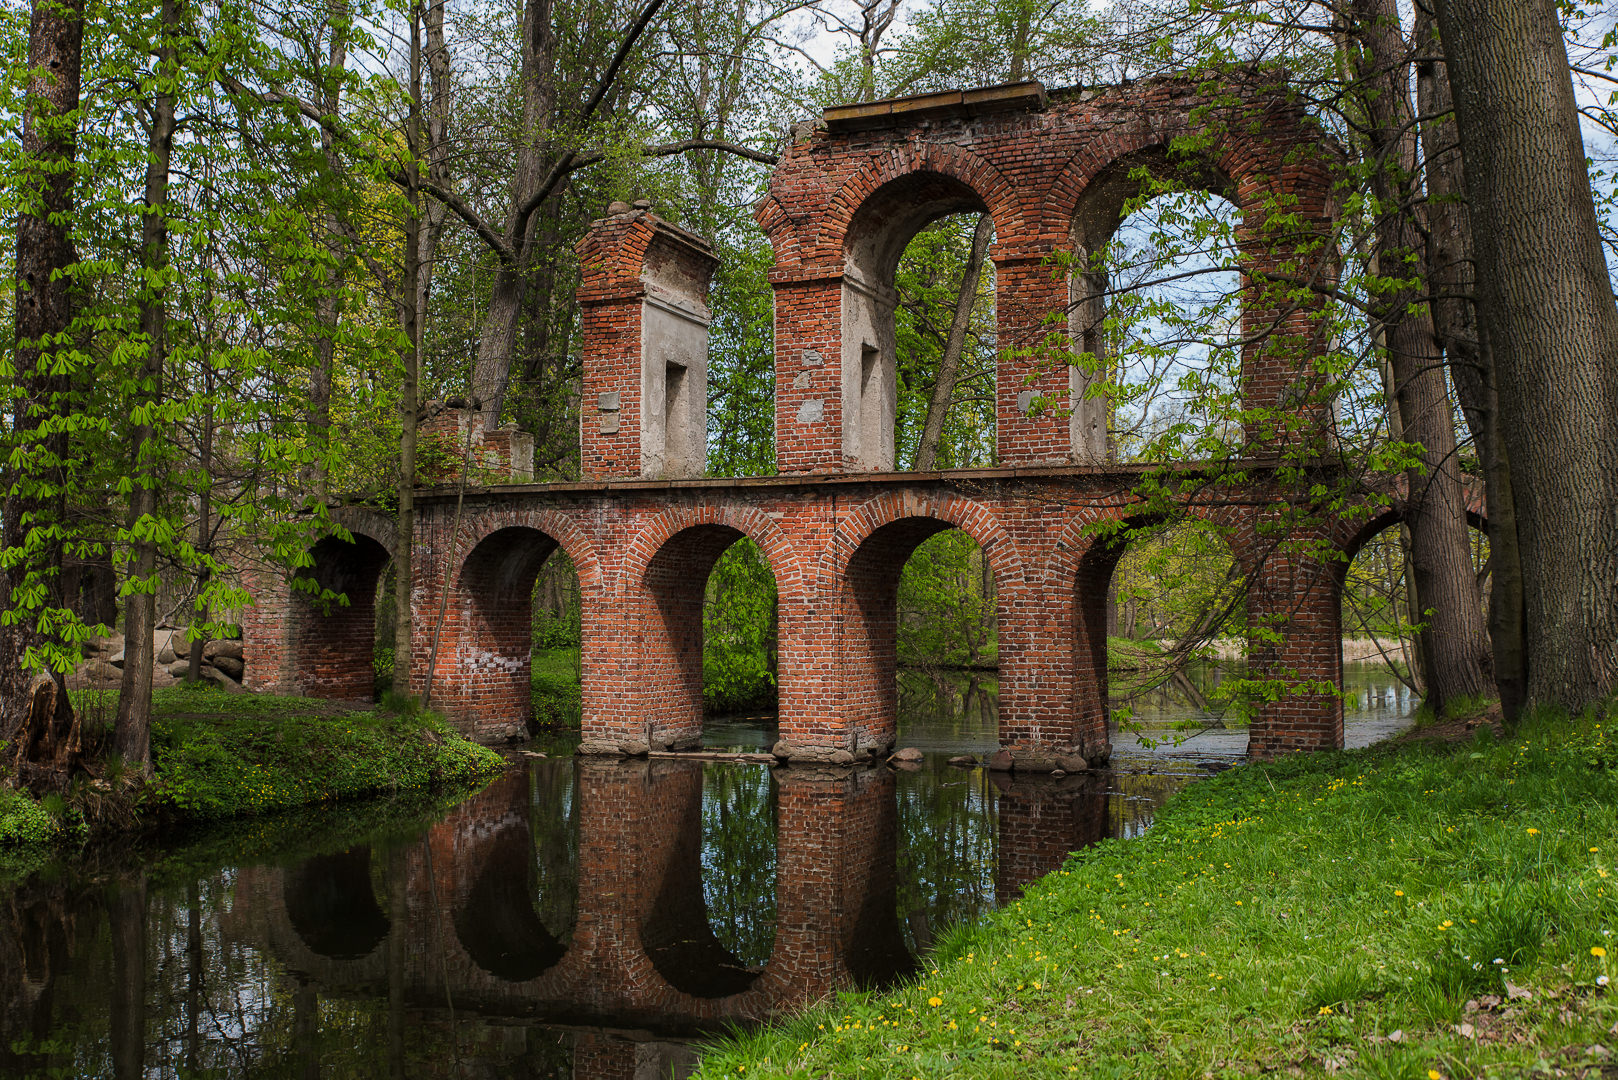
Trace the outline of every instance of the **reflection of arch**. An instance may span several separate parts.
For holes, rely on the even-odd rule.
[[[804,589],[796,551],[781,529],[760,511],[746,507],[712,505],[665,511],[648,521],[625,550],[621,579],[641,628],[640,669],[635,685],[636,701],[613,703],[626,713],[615,722],[657,747],[694,745],[700,740],[702,725],[703,600],[710,572],[723,552],[744,535],[758,545],[776,581],[782,641],[791,640]],[[785,664],[780,673],[783,708],[795,694],[796,671]]]
[[[821,561],[821,594],[838,596],[841,633],[839,664],[845,728],[855,748],[888,746],[894,741],[897,712],[897,594],[902,567],[921,543],[933,535],[951,527],[959,528],[977,543],[994,576],[997,593],[997,620],[1004,629],[1010,606],[1023,590],[1023,564],[1012,537],[986,507],[962,496],[941,493],[920,497],[890,494],[877,497],[850,512],[834,534]],[[1029,659],[1017,657],[1002,644],[1003,681],[1014,682]]]
[[[575,565],[585,612],[594,611],[601,580],[600,562],[587,536],[567,517],[550,509],[502,511],[475,516],[455,539],[451,552],[460,559],[454,573],[433,680],[433,702],[461,715],[476,714],[484,731],[520,733],[531,717],[532,597],[534,583],[546,559],[560,546]],[[424,675],[427,658],[418,648],[416,682],[419,687]],[[425,608],[436,618],[438,604],[430,601]],[[585,650],[594,645],[587,623]]]
[[[388,935],[392,923],[377,903],[371,883],[370,847],[361,845],[339,853],[310,857],[286,875],[283,892],[284,902],[291,925],[308,948],[320,956],[340,960],[360,959],[372,953]]]
[[[513,983],[534,979],[560,961],[566,948],[544,924],[534,910],[530,892],[533,852],[531,831],[524,827],[506,828],[480,847],[486,856],[464,901],[456,909],[453,920],[456,935],[474,963],[496,977]]]

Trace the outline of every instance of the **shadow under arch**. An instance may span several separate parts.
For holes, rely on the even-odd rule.
[[[640,621],[641,644],[634,716],[643,729],[633,734],[654,749],[689,748],[700,744],[703,725],[703,604],[710,574],[723,553],[744,536],[757,545],[776,584],[780,640],[792,641],[803,598],[803,581],[791,543],[774,523],[757,510],[707,507],[668,511],[649,522],[629,545],[622,573],[623,587],[631,592],[630,606]],[[785,713],[794,707],[798,675],[783,653],[779,682],[781,709]]]
[[[597,608],[600,574],[597,556],[577,527],[557,514],[542,512],[507,512],[488,519],[482,531],[462,538],[456,549],[461,553],[446,603],[442,631],[435,630],[438,617],[436,595],[426,607],[428,622],[418,630],[441,637],[432,676],[432,702],[473,723],[480,735],[522,735],[533,720],[531,675],[533,588],[543,565],[560,548],[575,566],[585,613]],[[584,619],[584,668],[592,667],[589,652],[594,645],[589,618]],[[419,685],[429,659],[420,655],[416,681]]]
[[[897,664],[898,588],[905,564],[925,540],[948,529],[958,528],[976,543],[993,576],[996,592],[996,620],[1001,632],[1002,680],[1015,683],[1028,659],[1007,648],[1008,611],[1024,590],[1022,564],[1011,538],[985,507],[954,495],[917,501],[884,495],[854,510],[834,535],[822,562],[823,593],[838,597],[840,630],[838,676],[845,735],[853,752],[891,747],[895,741],[898,706]]]
[[[371,954],[387,937],[393,924],[377,902],[371,880],[371,851],[368,845],[360,845],[341,852],[310,857],[284,876],[283,899],[289,922],[304,944],[314,953],[333,960],[355,960]]]
[[[310,549],[311,565],[298,570],[292,591],[292,675],[299,691],[312,696],[351,701],[373,701],[375,690],[376,595],[379,583],[392,558],[391,533],[381,538],[350,528],[348,540],[333,534],[317,540]],[[321,599],[328,594],[336,594],[342,599]]]

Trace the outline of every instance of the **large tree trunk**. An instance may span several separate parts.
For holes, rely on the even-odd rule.
[[[1557,10],[1550,0],[1439,0],[1438,17],[1464,157],[1474,165],[1465,175],[1476,255],[1479,316],[1494,359],[1504,448],[1509,456],[1520,546],[1528,648],[1528,701],[1580,708],[1610,693],[1618,676],[1618,316],[1599,240],[1578,117]]]
[[[943,426],[958,378],[961,358],[978,290],[979,280],[993,228],[992,217],[983,212],[976,224],[951,326],[948,333],[917,449],[914,468],[920,471],[933,471]]]
[[[1373,315],[1384,331],[1405,441],[1421,445],[1420,465],[1407,470],[1407,506],[1414,585],[1424,610],[1419,640],[1426,667],[1427,703],[1438,713],[1453,699],[1486,693],[1488,648],[1479,592],[1471,567],[1463,486],[1455,453],[1456,441],[1441,352],[1433,327],[1430,307],[1422,302],[1427,276],[1421,235],[1415,223],[1414,122],[1408,88],[1409,63],[1394,0],[1356,0],[1354,7],[1359,53],[1358,90],[1366,112],[1372,190],[1377,200],[1376,242],[1379,265],[1391,276],[1409,283],[1372,296]]]
[[[526,293],[537,214],[522,215],[520,211],[545,180],[543,135],[555,120],[554,73],[555,38],[551,26],[552,0],[528,0],[524,7],[519,90],[521,97],[521,126],[516,164],[510,183],[511,206],[504,237],[517,262],[498,271],[480,337],[472,378],[472,399],[490,430],[498,426],[508,386]]]
[[[128,572],[134,587],[128,591],[125,614],[125,656],[112,751],[133,767],[150,774],[150,728],[156,618],[157,543],[151,526],[157,513],[158,447],[151,415],[162,398],[162,381],[166,347],[166,275],[168,271],[167,202],[175,116],[176,49],[180,18],[180,0],[163,0],[160,11],[162,24],[155,53],[158,73],[152,102],[144,196],[141,260],[146,283],[139,298],[140,331],[147,344],[137,398],[145,415],[135,426],[133,441],[133,482],[129,513],[133,555]]]
[[[1506,719],[1515,720],[1526,692],[1527,668],[1521,565],[1508,454],[1502,441],[1493,359],[1477,317],[1475,259],[1462,153],[1453,118],[1453,101],[1433,14],[1418,3],[1414,38],[1418,48],[1417,99],[1428,199],[1428,255],[1435,328],[1443,344],[1459,403],[1470,429],[1484,484],[1489,549],[1490,599],[1487,617],[1492,648],[1492,672]]]
[[[68,377],[52,373],[56,338],[70,330],[76,307],[74,281],[65,271],[78,261],[67,227],[72,215],[77,131],[69,120],[79,107],[84,0],[35,0],[31,17],[27,84],[21,149],[35,201],[25,202],[17,221],[15,327],[16,391],[7,444],[19,453],[4,464],[4,503],[0,510],[0,543],[13,558],[0,581],[6,611],[15,608],[19,591],[42,579],[47,591],[46,605],[57,603],[63,545],[42,528],[63,511],[61,459],[66,450],[65,436],[41,436],[40,429],[67,407]],[[30,717],[32,668],[26,654],[44,643],[37,612],[23,612],[17,620],[0,626],[0,739],[13,740]],[[53,724],[71,723],[71,705],[58,675],[52,717],[44,718]]]

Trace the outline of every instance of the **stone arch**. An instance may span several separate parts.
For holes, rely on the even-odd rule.
[[[532,717],[532,589],[541,567],[556,549],[564,550],[575,566],[582,594],[584,671],[594,673],[599,634],[592,615],[599,610],[603,576],[595,546],[581,528],[565,514],[551,509],[509,509],[472,516],[448,542],[448,557],[456,560],[445,596],[442,562],[422,568],[426,586],[418,603],[413,685],[424,692],[428,682],[428,652],[436,634],[439,646],[431,680],[431,699],[483,738],[523,736]],[[592,676],[586,678],[585,701],[589,705]]]
[[[841,710],[837,729],[830,731],[793,730],[783,717],[783,736],[792,741],[842,743],[846,750],[875,752],[892,745],[897,731],[897,591],[903,566],[923,540],[950,527],[959,528],[977,543],[996,581],[1003,687],[1031,658],[1019,656],[1012,613],[1026,593],[1025,566],[1013,537],[986,506],[952,492],[891,492],[869,500],[844,515],[819,562],[820,595],[835,602],[837,660],[829,677]],[[1013,633],[1009,649],[1006,632]]]
[[[633,626],[638,645],[635,656],[618,658],[619,692],[596,711],[587,710],[585,735],[587,746],[602,741],[633,749],[695,746],[700,742],[703,717],[702,676],[703,645],[702,606],[708,577],[719,557],[736,541],[746,536],[760,547],[776,581],[781,641],[796,638],[806,590],[799,553],[782,529],[761,511],[744,505],[703,504],[668,509],[647,519],[625,548],[618,576],[619,595],[614,599],[620,626]],[[802,673],[783,652],[778,678],[782,712],[797,708]]]

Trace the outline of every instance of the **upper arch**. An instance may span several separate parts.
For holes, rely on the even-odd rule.
[[[993,570],[998,587],[1003,591],[1022,583],[1026,566],[1014,539],[988,508],[966,497],[948,492],[919,496],[890,492],[869,500],[853,510],[838,526],[830,540],[820,561],[820,579],[824,589],[833,589],[846,573],[851,561],[862,545],[880,529],[903,520],[932,519],[960,529],[976,542]]]
[[[626,549],[622,566],[622,579],[626,585],[641,582],[657,554],[675,534],[700,526],[719,526],[736,530],[757,544],[765,556],[775,580],[778,595],[784,600],[801,598],[805,589],[797,553],[788,537],[767,515],[751,507],[721,506],[696,506],[665,510],[655,515],[642,526]]]
[[[471,557],[481,542],[498,532],[513,528],[529,528],[551,537],[573,563],[581,590],[593,590],[601,586],[603,576],[600,560],[588,535],[564,514],[548,509],[504,509],[487,514],[471,516],[463,525],[457,537],[455,579],[458,584],[466,572]]]

